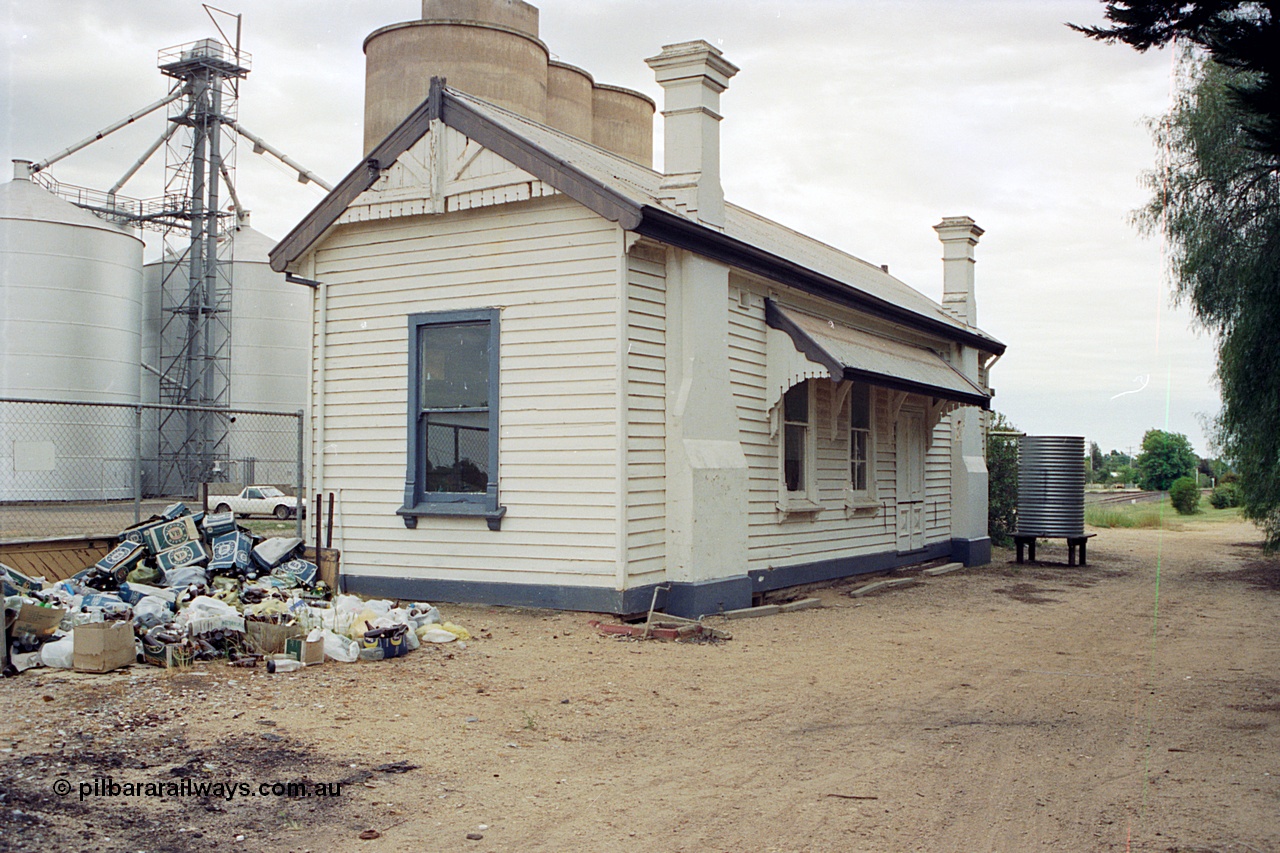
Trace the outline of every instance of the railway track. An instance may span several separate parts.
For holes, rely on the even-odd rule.
[[[1086,492],[1084,498],[1086,505],[1100,505],[1157,502],[1164,499],[1168,493],[1163,491],[1152,491],[1100,492]]]

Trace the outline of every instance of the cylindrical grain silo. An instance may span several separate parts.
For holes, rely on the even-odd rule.
[[[1084,438],[1079,436],[1036,436],[1024,435],[1018,439],[1018,533],[1027,536],[1067,537],[1083,536],[1084,531]]]
[[[546,109],[546,124],[579,139],[591,141],[593,134],[593,80],[590,74],[578,67],[551,60],[548,64],[548,83]]]
[[[138,403],[140,398],[141,292],[142,240],[59,198],[29,180],[25,164],[18,164],[15,180],[0,187],[0,397],[103,403]],[[0,403],[0,500],[74,500],[127,498],[132,495],[134,444],[132,437],[133,411],[110,408],[38,407]]]
[[[653,119],[656,107],[654,101],[641,93],[620,87],[597,84],[593,87],[593,126],[591,141],[600,147],[647,167],[653,167]]]
[[[445,77],[449,86],[543,123],[547,121],[548,49],[538,38],[538,9],[520,0],[423,0],[423,19],[382,27],[365,38],[366,82],[364,145],[367,154],[427,97],[432,76]]]
[[[294,412],[306,407],[312,290],[305,286],[286,282],[284,275],[270,270],[268,254],[277,241],[248,226],[247,216],[234,233],[232,293],[231,404],[233,408]]]
[[[249,226],[247,213],[242,215],[233,235],[231,282],[229,393],[229,408],[293,413],[306,407],[308,391],[311,289],[285,281],[285,276],[270,269],[268,255],[276,241]],[[144,266],[144,341],[155,343],[149,348],[144,343],[144,364],[158,365],[162,320],[160,295],[163,266],[158,259]],[[227,460],[219,460],[227,471],[242,457],[262,457],[264,450],[246,447],[233,428]],[[295,462],[291,457],[286,472],[255,471],[259,479],[270,477],[266,482],[292,482]],[[158,455],[159,437],[157,429],[143,437],[155,451],[145,454],[149,459]],[[158,383],[150,382],[151,373],[144,366],[144,394],[158,393]],[[172,269],[171,274],[185,281],[186,267]],[[147,363],[147,352],[156,360]]]

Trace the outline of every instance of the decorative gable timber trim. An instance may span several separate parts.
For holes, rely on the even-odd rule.
[[[350,204],[337,221],[338,225],[411,216],[431,215],[558,195],[559,191],[458,131],[437,121],[426,135],[411,146],[386,168],[370,188]]]
[[[571,165],[551,155],[524,139],[484,118],[447,92],[443,78],[432,78],[429,95],[370,155],[362,164],[353,169],[323,201],[270,252],[271,269],[281,272],[305,253],[379,177],[381,173],[428,132],[431,122],[437,119],[545,182],[609,221],[618,222],[623,229],[634,231],[641,220],[640,207],[625,197],[603,186]]]
[[[555,157],[521,137],[481,116],[464,103],[445,92],[442,119],[445,124],[477,142],[517,167],[537,176],[543,181],[609,221],[617,222],[624,230],[635,231],[641,220],[641,207],[629,199],[609,189],[568,163]]]

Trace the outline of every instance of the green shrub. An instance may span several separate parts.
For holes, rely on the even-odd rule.
[[[989,501],[988,532],[993,544],[1004,546],[1012,544],[1012,533],[1016,528],[1017,478],[1017,442],[1011,435],[988,435],[986,461],[988,472]],[[1001,413],[994,413],[990,429],[1012,433],[1016,429]]]
[[[1190,477],[1181,477],[1172,483],[1169,490],[1170,499],[1176,511],[1182,515],[1191,515],[1197,511],[1200,496],[1195,478]]]
[[[1239,486],[1234,481],[1224,483],[1215,488],[1209,499],[1212,506],[1217,509],[1236,507],[1240,504]]]

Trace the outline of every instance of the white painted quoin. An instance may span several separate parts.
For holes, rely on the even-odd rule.
[[[972,251],[981,232],[967,217],[944,218],[945,308],[871,265],[725,202],[719,180],[719,95],[737,70],[705,41],[668,46],[649,61],[665,90],[667,173],[663,174],[435,81],[428,97],[271,253],[272,266],[313,288],[311,491],[338,494],[335,534],[348,590],[408,599],[474,601],[636,614],[656,600],[665,611],[692,616],[751,605],[753,594],[946,556],[976,565],[989,559],[981,415],[990,398],[985,370],[1005,346],[973,326]]]

